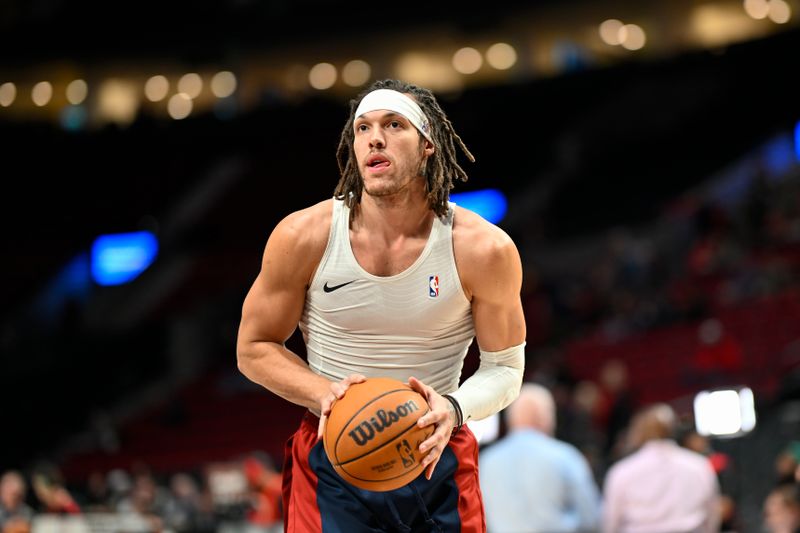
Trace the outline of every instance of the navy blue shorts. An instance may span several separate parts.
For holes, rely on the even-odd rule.
[[[296,433],[287,441],[283,469],[283,501],[286,533],[368,533],[378,532],[471,533],[486,532],[486,526],[478,474],[478,442],[466,425],[451,439],[436,467],[432,479],[428,480],[422,475],[404,487],[389,492],[374,492],[357,488],[344,481],[334,470],[327,458],[321,440],[317,441],[318,418],[308,412]]]

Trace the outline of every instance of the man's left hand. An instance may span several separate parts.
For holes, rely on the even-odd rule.
[[[423,396],[426,400],[430,408],[429,412],[419,419],[417,423],[419,427],[434,425],[434,431],[429,438],[422,442],[419,447],[420,452],[426,454],[422,461],[422,465],[425,470],[426,479],[430,480],[434,470],[448,443],[455,425],[456,416],[452,404],[433,389],[414,377],[409,377],[409,384],[411,388]]]

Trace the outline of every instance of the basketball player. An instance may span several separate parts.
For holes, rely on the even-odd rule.
[[[457,531],[486,531],[477,470],[478,443],[463,422],[484,418],[506,407],[519,393],[524,367],[525,323],[520,299],[521,265],[517,248],[502,230],[448,200],[453,180],[468,178],[456,160],[456,144],[470,160],[474,160],[429,90],[395,80],[378,81],[353,101],[337,152],[341,176],[333,198],[287,216],[276,227],[266,243],[261,270],[244,301],[237,348],[239,369],[250,379],[282,397],[310,409],[299,429],[287,444],[283,473],[286,528],[288,532]],[[406,381],[427,399],[431,411],[419,420],[420,426],[434,425],[434,433],[419,446],[425,473],[406,486],[391,492],[370,492],[353,487],[339,477],[328,462],[319,436],[334,399],[343,397],[350,385],[375,375]],[[462,364],[473,338],[478,338],[481,367],[459,387]],[[307,363],[283,345],[299,323],[306,344]]]

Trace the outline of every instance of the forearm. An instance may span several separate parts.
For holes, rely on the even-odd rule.
[[[524,342],[520,345],[496,352],[489,352],[481,351],[481,361],[479,369],[462,384],[451,396],[457,400],[463,414],[463,422],[470,420],[480,420],[500,411],[512,402],[519,394],[524,372]]]
[[[319,410],[321,398],[330,391],[330,381],[312,372],[303,359],[282,345],[274,342],[259,341],[242,343],[237,350],[238,368],[247,378],[290,402],[307,407],[315,411]]]

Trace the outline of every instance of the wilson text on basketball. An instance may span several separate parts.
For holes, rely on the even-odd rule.
[[[394,410],[388,410],[380,409],[368,420],[363,421],[351,431],[348,434],[358,446],[363,446],[373,439],[376,432],[381,432],[393,424],[415,411],[420,409],[412,399],[406,402],[397,406]]]

